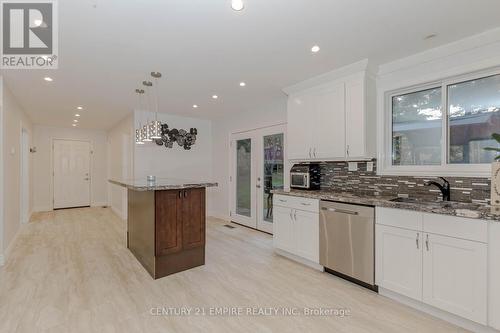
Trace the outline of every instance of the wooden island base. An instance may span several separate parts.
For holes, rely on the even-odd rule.
[[[187,189],[143,191],[128,189],[128,217],[127,246],[134,255],[155,280],[156,279],[205,264],[205,188],[191,188]]]

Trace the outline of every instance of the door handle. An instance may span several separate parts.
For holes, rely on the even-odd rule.
[[[352,215],[359,215],[359,213],[358,212],[346,210],[333,208],[322,207],[321,209],[324,210],[334,212],[347,214]]]
[[[418,250],[419,248],[419,233],[417,233],[416,240],[416,246]]]
[[[83,179],[86,181],[90,180],[89,179],[88,177]]]

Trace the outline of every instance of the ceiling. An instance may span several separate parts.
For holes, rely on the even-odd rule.
[[[59,126],[70,126],[78,105],[83,105],[79,126],[85,128],[108,129],[131,112],[137,104],[135,90],[151,71],[161,71],[164,76],[159,83],[161,112],[211,119],[231,114],[250,111],[270,103],[282,96],[281,89],[305,79],[366,58],[376,63],[384,63],[499,26],[500,1],[494,0],[274,0],[244,0],[246,8],[240,12],[232,11],[229,0],[59,0],[59,70],[6,70],[2,73],[7,84],[35,123]],[[310,48],[316,44],[322,48],[314,55]],[[44,76],[52,77],[54,82],[44,82]],[[424,40],[429,34],[439,34],[435,38]],[[246,87],[239,87],[239,81],[246,81]],[[220,96],[217,100],[211,99],[213,94]]]

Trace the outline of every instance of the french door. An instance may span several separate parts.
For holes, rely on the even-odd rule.
[[[54,192],[54,209],[65,208],[90,206],[90,144],[88,141],[66,140],[53,140]]]
[[[285,125],[278,125],[231,135],[231,173],[230,177],[231,191],[231,218],[234,222],[273,234],[273,223],[272,190],[284,188],[285,182]]]

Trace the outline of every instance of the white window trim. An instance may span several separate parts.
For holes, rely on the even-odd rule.
[[[383,175],[387,175],[428,176],[448,176],[471,177],[491,177],[491,163],[479,164],[447,164],[449,135],[448,126],[447,93],[447,86],[449,85],[500,74],[500,67],[494,68],[461,75],[444,78],[439,80],[385,92],[383,104],[383,130],[382,128],[383,140],[382,151],[379,152],[379,165],[378,174]],[[441,158],[442,164],[433,166],[396,166],[392,165],[392,97],[395,96],[439,87],[442,89],[443,124],[442,129],[442,138],[441,142],[442,152]]]

